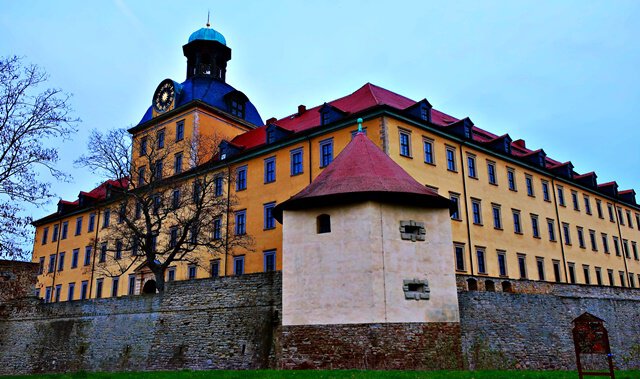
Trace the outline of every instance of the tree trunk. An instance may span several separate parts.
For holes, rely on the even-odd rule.
[[[159,293],[163,293],[165,288],[165,279],[164,270],[161,269],[153,272],[155,277],[156,287]]]

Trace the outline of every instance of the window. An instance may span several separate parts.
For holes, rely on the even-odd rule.
[[[43,230],[42,239],[41,244],[42,242],[42,245],[46,244],[47,240],[48,240],[48,236],[49,228],[47,227],[46,226]]]
[[[635,282],[634,275],[633,273],[629,273],[629,285],[631,288],[635,288]]]
[[[613,208],[612,204],[608,203],[607,205],[609,217],[610,222],[615,222],[614,214],[613,212]]]
[[[151,179],[152,181],[157,180],[159,180],[163,178],[163,160],[161,159],[157,159],[159,160],[156,160],[154,165],[153,168],[153,172],[151,173],[152,177]]]
[[[487,163],[488,179],[490,184],[497,185],[496,165],[495,162],[493,162],[487,161]]]
[[[52,287],[46,287],[45,295],[45,299],[44,299],[46,303],[52,302],[51,301]]]
[[[572,190],[571,193],[572,198],[573,208],[575,211],[580,211],[579,205],[578,196],[577,192]]]
[[[101,248],[99,258],[99,262],[102,263],[106,261],[107,253],[107,242],[103,242],[101,245]]]
[[[614,248],[616,256],[621,256],[619,242],[618,237],[614,236],[613,235]]]
[[[155,194],[157,195],[153,195],[152,202],[152,210],[154,215],[158,215],[162,205],[162,199],[160,194]]]
[[[539,225],[538,221],[538,217],[537,215],[531,214],[531,220],[533,237],[536,238],[540,238]]]
[[[596,206],[598,217],[602,219],[603,218],[604,218],[602,210],[602,205],[600,200],[598,199],[596,199]]]
[[[553,264],[554,276],[555,282],[561,282],[560,266],[560,262],[557,260],[553,260],[552,263]]]
[[[595,230],[589,230],[589,232],[591,247],[592,251],[597,251],[598,249],[597,247],[596,234]]]
[[[101,298],[102,296],[103,283],[103,279],[101,278],[100,278],[96,280],[96,298]]]
[[[76,236],[81,234],[82,225],[83,217],[81,216],[76,218],[76,223],[75,234]]]
[[[58,271],[62,271],[64,268],[64,264],[65,252],[60,252],[58,258]]]
[[[163,129],[157,132],[157,148],[160,149],[164,147],[165,143],[165,130]]]
[[[139,201],[136,202],[135,211],[135,219],[139,219],[141,217],[142,213],[142,203]]]
[[[102,228],[106,228],[109,226],[110,222],[110,208],[109,210],[108,208],[104,210],[103,219],[103,223]]]
[[[517,191],[515,179],[515,173],[514,169],[510,168],[507,168],[507,174],[508,184],[509,190],[516,191]]]
[[[636,221],[636,226],[639,231],[640,229],[640,214],[636,213],[635,215]]]
[[[82,280],[81,285],[80,299],[83,300],[87,299],[88,287],[88,281],[83,281]]]
[[[475,156],[470,155],[469,154],[467,158],[468,170],[468,176],[472,178],[477,178],[476,161],[476,160]]]
[[[231,114],[237,117],[244,119],[245,115],[245,104],[236,100],[232,100],[231,102],[230,111]]]
[[[484,249],[478,248],[477,248],[476,252],[478,268],[478,273],[481,274],[486,274],[486,268],[485,253]]]
[[[197,274],[197,266],[192,264],[188,266],[188,279],[195,279]]]
[[[236,191],[246,190],[247,186],[247,166],[243,166],[236,169]]]
[[[91,262],[91,258],[92,248],[91,246],[86,246],[85,249],[84,260],[83,262],[84,266],[89,266]]]
[[[318,216],[317,217],[316,223],[317,229],[317,234],[330,233],[331,231],[331,226],[330,215],[326,214],[322,214]]]
[[[275,228],[275,219],[273,216],[273,210],[275,206],[275,202],[269,202],[271,203],[264,204],[264,229],[266,230]]]
[[[128,295],[134,295],[135,293],[135,289],[136,281],[135,274],[130,274],[128,278]]]
[[[40,257],[39,260],[39,264],[38,275],[40,275],[44,273],[45,259],[45,257]]]
[[[276,179],[276,166],[275,157],[271,157],[264,160],[264,183],[270,183],[275,181]]]
[[[603,233],[602,232],[601,237],[602,237],[603,251],[608,254],[610,252],[608,242],[608,238],[607,234]]]
[[[242,210],[235,213],[235,234],[238,235],[242,235],[246,234],[246,210]]]
[[[559,205],[561,206],[565,206],[564,194],[563,187],[559,186],[557,186],[558,202]]]
[[[264,271],[267,272],[275,271],[276,267],[276,251],[274,250],[264,251]]]
[[[584,194],[583,198],[585,209],[586,214],[590,215],[592,214],[591,209],[589,196],[585,195]]]
[[[174,226],[170,228],[169,233],[169,248],[175,248],[178,238],[178,227],[176,226]]]
[[[625,287],[626,285],[625,277],[625,273],[623,271],[619,271],[620,285],[621,287]]]
[[[626,258],[629,259],[630,259],[630,254],[629,250],[628,241],[627,239],[623,239],[623,250]]]
[[[118,296],[119,278],[117,277],[113,278],[112,279],[111,297],[116,297]]]
[[[549,187],[549,183],[546,181],[541,181],[542,185],[543,197],[544,201],[550,201]]]
[[[174,155],[174,174],[179,174],[182,172],[183,160],[183,154],[184,153],[180,152]]]
[[[122,257],[123,244],[122,240],[118,239],[115,244],[116,245],[114,257],[117,260],[121,259]]]
[[[502,251],[498,251],[497,254],[498,261],[499,275],[504,277],[508,276],[507,275],[506,252]]]
[[[481,208],[481,201],[477,199],[473,199],[471,200],[472,204],[473,222],[473,223],[477,225],[482,225]]]
[[[174,210],[179,208],[180,206],[180,198],[181,192],[180,194],[180,189],[176,189],[172,191],[171,202],[172,207]]]
[[[613,270],[609,270],[611,269],[607,270],[608,278],[610,287],[615,285],[613,273]]]
[[[214,179],[214,195],[217,197],[221,196],[223,193],[223,177],[221,176],[216,176]]]
[[[204,199],[204,194],[202,190],[202,182],[200,179],[196,179],[193,183],[193,190],[192,192],[193,202],[197,204],[201,204]]]
[[[542,281],[546,280],[545,279],[544,260],[545,259],[541,257],[537,257],[536,260],[536,264],[538,275],[538,279]]]
[[[428,164],[435,164],[434,157],[433,146],[434,148],[433,141],[434,140],[424,139],[423,139],[423,140],[424,162]]]
[[[512,210],[513,215],[514,233],[518,234],[522,234],[521,222],[520,215],[520,211],[518,210]]]
[[[95,219],[96,215],[95,213],[91,213],[89,216],[88,231],[88,232],[92,232],[94,230],[95,224]]]
[[[59,230],[59,224],[55,224],[53,228],[52,241],[52,242],[56,242],[58,238]]]
[[[590,270],[588,265],[583,265],[583,269],[585,284],[589,284],[591,283],[590,276]]]
[[[454,244],[454,250],[456,266],[456,271],[465,271],[464,249],[464,245],[460,244]]]
[[[55,302],[59,302],[61,297],[61,294],[62,286],[63,285],[59,284],[55,286]]]
[[[629,210],[626,210],[627,221],[628,223],[629,228],[633,228],[632,218],[631,213]]]
[[[400,155],[403,156],[407,157],[411,157],[410,139],[410,135],[409,132],[404,131],[400,131],[399,133],[400,151]]]
[[[547,219],[548,232],[549,236],[549,241],[556,241],[555,232],[555,221],[552,219]]]
[[[212,260],[210,266],[210,273],[212,278],[215,278],[220,276],[220,259],[214,259],[216,260]]]
[[[147,145],[148,139],[146,136],[141,138],[140,142],[139,155],[142,156],[146,155],[147,153]]]
[[[176,141],[180,141],[184,139],[184,120],[183,120],[176,122]]]
[[[638,252],[637,243],[634,241],[632,241],[632,245],[633,255],[635,260],[640,260]]]
[[[454,172],[458,170],[456,170],[455,153],[455,148],[447,146],[446,149],[447,170],[452,171]]]
[[[290,168],[291,176],[299,175],[303,173],[303,148],[299,148],[294,150],[290,151]]]
[[[525,180],[527,192],[527,195],[531,197],[534,197],[533,180],[531,176],[529,175],[525,175]]]
[[[66,221],[62,223],[61,241],[67,238],[68,230],[68,221]]]
[[[454,203],[453,206],[453,210],[451,213],[451,219],[456,220],[461,220],[460,216],[459,201],[459,194],[456,194],[450,193],[450,200]]]
[[[238,257],[234,257],[234,275],[240,275],[244,274],[244,256],[236,256]]]
[[[564,239],[565,245],[571,245],[570,231],[569,224],[565,223],[562,223],[562,227],[564,235]]]
[[[622,209],[619,207],[617,207],[617,211],[618,215],[619,223],[624,226],[625,225],[625,221],[623,216]]]
[[[73,283],[69,283],[68,290],[68,294],[67,301],[72,301],[74,300],[75,284],[75,283],[71,282]]]
[[[332,139],[328,139],[320,142],[320,164],[321,162],[320,168],[325,167],[331,163],[333,159],[333,141]]]
[[[583,229],[582,227],[577,227],[577,233],[579,245],[580,248],[585,248],[585,243]]]
[[[519,254],[517,255],[518,259],[518,263],[520,276],[521,279],[525,279],[527,278],[526,261],[526,256],[523,254]]]
[[[602,286],[603,284],[602,279],[601,268],[599,267],[595,267],[595,273],[597,285]]]
[[[492,211],[494,228],[497,229],[502,229],[501,214],[501,206],[497,204],[492,204]]]
[[[570,262],[568,265],[569,283],[574,284],[576,283],[575,268],[575,264]]]
[[[48,274],[49,273],[53,273],[55,269],[56,256],[57,255],[53,254],[49,256]]]
[[[213,239],[216,240],[220,240],[221,238],[221,225],[222,227],[221,221],[221,217],[216,217],[213,221]]]

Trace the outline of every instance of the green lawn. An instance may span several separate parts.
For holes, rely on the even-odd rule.
[[[413,379],[573,379],[578,378],[577,372],[565,371],[369,371],[347,370],[336,371],[322,370],[288,371],[261,370],[257,371],[195,371],[161,372],[109,373],[86,373],[35,375],[25,376],[6,376],[1,378],[36,378],[59,379],[83,379],[94,378],[98,379],[115,378],[154,379],[192,379],[209,378],[232,379],[304,379],[308,378],[319,379]],[[616,371],[616,379],[640,379],[640,371]]]

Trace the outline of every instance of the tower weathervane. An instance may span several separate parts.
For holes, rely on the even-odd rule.
[[[206,27],[210,27],[210,11],[208,10],[207,20]]]

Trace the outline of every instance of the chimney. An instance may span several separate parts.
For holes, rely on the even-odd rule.
[[[304,105],[299,105],[298,108],[298,115],[302,115],[306,110],[306,106]]]
[[[513,141],[513,144],[521,148],[526,148],[526,145],[525,140],[521,139],[520,139]]]
[[[274,117],[272,117],[267,120],[266,121],[266,125],[272,124],[276,122],[278,120]]]

